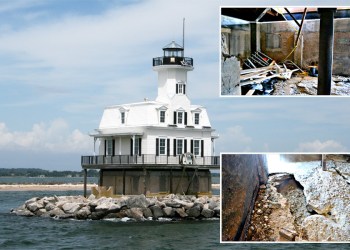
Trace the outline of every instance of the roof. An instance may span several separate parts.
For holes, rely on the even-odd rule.
[[[173,41],[162,48],[164,49],[162,50],[184,50],[182,46],[181,46],[174,41]]]

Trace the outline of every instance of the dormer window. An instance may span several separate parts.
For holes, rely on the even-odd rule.
[[[176,94],[186,94],[186,85],[182,82],[180,82],[176,84]]]
[[[177,119],[178,117],[177,121],[177,124],[183,124],[183,112],[178,112]]]
[[[125,124],[125,112],[121,112],[121,124]]]
[[[165,111],[164,110],[160,110],[160,117],[159,115],[160,119],[160,123],[165,123]]]
[[[194,123],[195,125],[199,125],[200,120],[200,116],[199,115],[201,114],[197,113],[194,113]]]
[[[182,109],[181,109],[177,111],[174,111],[174,124],[183,125],[187,125],[187,112],[186,112]]]

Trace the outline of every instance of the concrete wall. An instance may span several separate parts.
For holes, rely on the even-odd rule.
[[[269,56],[279,62],[285,59],[288,54],[293,50],[298,31],[298,26],[292,21],[280,21],[282,22],[260,23],[260,43],[261,51]],[[318,65],[319,33],[319,20],[305,20],[297,49],[291,55],[288,59],[293,61],[304,68],[310,65]],[[350,18],[334,19],[334,41],[333,74],[346,75],[350,75]],[[235,56],[240,55],[241,58],[244,59],[250,56],[250,32],[249,25],[237,25],[232,28],[231,33],[225,32],[230,38],[230,53]]]
[[[222,241],[241,240],[245,240],[246,235],[249,224],[251,213],[260,185],[266,183],[268,176],[267,163],[265,155],[229,154],[223,154],[222,157]]]
[[[102,170],[102,182],[100,186],[113,187],[113,194],[119,194],[132,195],[141,194],[168,193],[189,194],[206,193],[211,192],[211,174],[209,170],[198,170],[196,173],[194,169],[178,170],[150,170],[137,169],[133,170]]]

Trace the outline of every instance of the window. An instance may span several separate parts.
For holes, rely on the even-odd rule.
[[[165,111],[161,110],[160,113],[160,123],[165,123]]]
[[[176,94],[186,94],[186,85],[183,83],[177,83],[176,86]]]
[[[178,119],[177,120],[177,124],[183,124],[183,112],[178,112],[177,115]]]
[[[159,141],[159,154],[161,155],[165,155],[166,153],[166,139],[162,138],[160,138]]]
[[[113,155],[113,142],[115,142],[111,139],[107,139],[109,140],[106,140],[106,151],[105,151],[107,156],[109,156]]]
[[[121,124],[125,124],[125,112],[121,112]]]
[[[183,140],[177,140],[177,155],[179,155],[183,153]]]
[[[194,113],[194,123],[195,125],[199,125],[199,113]]]
[[[200,140],[194,140],[193,143],[193,153],[195,156],[199,156],[200,154]]]

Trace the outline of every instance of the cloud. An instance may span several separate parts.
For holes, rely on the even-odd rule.
[[[91,147],[92,140],[86,135],[77,129],[71,130],[66,122],[62,119],[57,119],[48,124],[42,123],[34,124],[30,131],[10,131],[7,127],[5,123],[0,123],[0,149],[5,150],[24,150],[35,151],[63,153],[70,152],[88,152]]]
[[[251,137],[247,136],[244,131],[243,127],[237,125],[232,127],[227,128],[223,134],[220,134],[220,136],[218,140],[218,145],[221,145],[218,148],[217,152],[239,152],[250,151],[250,146],[252,142],[253,141]]]
[[[331,140],[329,140],[322,142],[319,140],[314,140],[316,141],[308,142],[304,142],[300,143],[296,151],[301,152],[346,152],[347,149],[341,144],[335,141]]]

